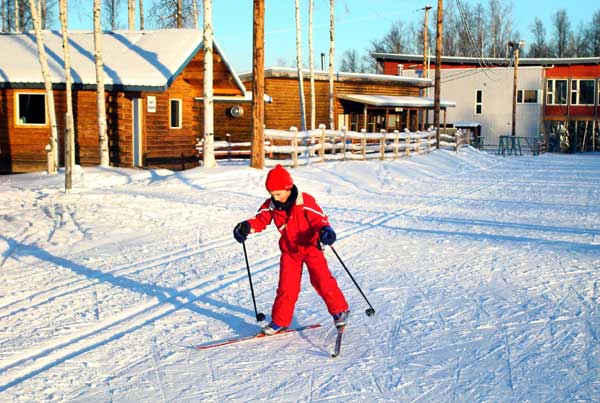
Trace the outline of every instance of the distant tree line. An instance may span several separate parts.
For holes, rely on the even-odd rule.
[[[463,0],[445,2],[443,20],[443,55],[474,57],[506,58],[511,56],[511,51],[507,44],[509,40],[523,40],[519,31],[514,28],[512,15],[513,7],[512,1],[490,0],[484,5],[480,2],[474,5],[469,5]],[[589,22],[573,27],[565,9],[560,9],[552,17],[551,25],[547,30],[540,18],[536,17],[529,27],[532,39],[521,53],[522,57],[581,57],[600,56],[600,9],[593,13]],[[386,53],[423,54],[424,25],[422,20],[408,23],[404,20],[397,20],[382,38],[372,40],[364,51],[353,49],[346,50],[342,56],[340,70],[351,72],[377,72],[377,63],[371,56],[372,52]],[[428,41],[431,55],[435,55],[436,11],[432,9],[428,26]]]
[[[197,4],[202,0],[162,0],[153,3],[147,14],[151,28],[198,28],[197,23],[201,9]],[[0,32],[20,32],[33,30],[33,23],[29,0],[0,0]],[[138,28],[144,30],[144,14],[143,7],[147,0],[102,0],[102,28],[106,30],[114,30],[126,28],[128,8],[133,7],[138,3],[139,22]],[[36,4],[39,4],[40,23],[42,29],[56,29],[58,25],[58,0],[36,0]],[[86,0],[79,0],[75,2],[79,8],[85,12],[86,4],[89,8],[89,14],[91,19],[92,5]]]

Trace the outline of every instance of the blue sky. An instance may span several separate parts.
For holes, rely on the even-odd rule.
[[[336,0],[336,67],[338,67],[342,53],[348,49],[355,48],[362,53],[369,45],[370,41],[383,37],[393,23],[401,19],[409,23],[423,20],[423,12],[419,10],[426,5],[437,7],[437,0]],[[213,22],[216,38],[235,70],[239,73],[251,70],[252,46],[252,0],[213,0]],[[265,65],[269,67],[284,63],[288,66],[295,66],[295,0],[265,0]],[[537,15],[543,20],[549,36],[551,32],[551,17],[558,9],[565,8],[573,28],[590,21],[594,12],[600,9],[600,3],[596,0],[581,0],[566,2],[562,0],[515,0],[513,4],[513,23],[525,41],[530,41],[529,25]],[[318,69],[320,65],[320,53],[329,54],[329,0],[314,0],[314,41],[315,63]],[[84,4],[70,3],[78,5],[77,10],[71,10],[70,25],[72,29],[92,29],[91,5],[88,12],[82,10]],[[308,11],[308,0],[301,0],[304,39],[303,50],[304,60],[308,61],[307,29]],[[488,1],[462,0],[471,5],[479,3],[486,5]],[[157,0],[146,0],[145,7],[147,13],[152,2]],[[433,13],[430,13],[430,26],[434,27]],[[126,18],[125,8],[121,15]],[[445,0],[443,4],[449,4],[450,0]],[[122,22],[122,27],[126,28],[126,23]]]

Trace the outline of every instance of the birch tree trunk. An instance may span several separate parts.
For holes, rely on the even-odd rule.
[[[47,111],[50,122],[50,134],[49,141],[50,151],[48,154],[48,173],[52,174],[56,173],[58,164],[58,137],[54,99],[51,79],[48,66],[47,57],[44,46],[39,13],[33,10],[38,10],[34,0],[29,0],[32,20],[35,32],[39,58],[45,85],[47,105]]]
[[[194,22],[194,26],[197,30],[198,28],[198,13],[197,0],[193,0],[193,6]]]
[[[66,83],[66,100],[67,112],[66,125],[70,130],[65,131],[64,145],[65,151],[65,189],[71,189],[72,181],[72,168],[75,162],[74,137],[74,122],[73,115],[72,92],[72,84],[71,69],[70,52],[68,40],[68,17],[67,13],[68,5],[68,0],[59,0],[59,16],[60,20],[63,44],[64,59]]]
[[[109,158],[107,133],[106,112],[104,80],[103,70],[102,49],[101,22],[100,24],[101,14],[101,0],[94,0],[94,48],[97,94],[97,118],[99,142],[100,166],[109,167]]]
[[[128,0],[128,30],[130,31],[134,31],[135,29],[135,0]]]
[[[14,0],[14,22],[15,32],[19,32],[20,31],[20,27],[19,23],[20,19],[19,10],[19,0]]]
[[[300,105],[301,131],[306,131],[305,101],[304,89],[303,80],[302,63],[301,40],[300,8],[299,0],[295,0],[296,29],[297,64],[298,78],[299,83]]]
[[[182,16],[183,4],[182,0],[177,0],[177,8],[176,25],[178,29],[181,29],[183,26],[183,20]]]
[[[213,93],[213,41],[212,18],[212,0],[204,0],[204,15],[203,19],[204,23],[204,77],[203,82],[204,128],[203,161],[205,167],[211,168],[216,166],[214,151],[214,116]]]
[[[144,13],[143,0],[139,0],[139,9],[140,25],[139,29],[143,31],[145,28],[144,29],[145,24],[144,17]]]
[[[309,0],[309,53],[310,75],[310,87],[311,107],[310,126],[311,130],[315,130],[316,122],[315,91],[314,65],[313,42],[313,0]]]
[[[329,61],[329,73],[328,71],[329,79],[329,125],[331,130],[335,130],[334,115],[334,70],[335,44],[334,37],[335,39],[334,22],[334,6],[335,0],[330,0],[330,38]]]

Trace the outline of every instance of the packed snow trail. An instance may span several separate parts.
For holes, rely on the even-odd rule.
[[[600,279],[600,160],[598,154],[501,158],[466,148],[459,153],[445,151],[393,161],[352,161],[318,164],[291,170],[299,188],[317,196],[338,234],[335,247],[378,313],[372,318],[362,314],[367,306],[334,255],[327,250],[328,262],[354,310],[344,337],[343,353],[333,361],[330,357],[336,334],[332,320],[305,277],[293,324],[321,323],[324,327],[263,342],[202,351],[191,350],[188,346],[250,334],[257,330],[241,246],[230,236],[234,224],[254,213],[266,195],[263,172],[238,164],[182,172],[87,168],[76,171],[75,191],[64,195],[62,175],[27,174],[0,177],[0,370],[0,401],[244,402],[253,401],[301,402],[496,401],[595,401],[600,394]],[[276,287],[278,267],[277,232],[272,230],[250,237],[247,244],[258,309],[268,314]]]

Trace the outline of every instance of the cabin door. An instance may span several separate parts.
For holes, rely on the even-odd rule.
[[[132,129],[133,131],[132,136],[133,142],[132,146],[133,152],[133,167],[143,166],[142,155],[142,111],[142,105],[143,103],[141,98],[134,98],[132,102],[133,116],[133,120]]]

